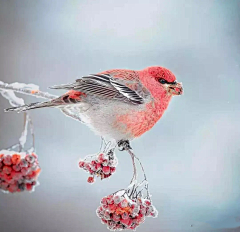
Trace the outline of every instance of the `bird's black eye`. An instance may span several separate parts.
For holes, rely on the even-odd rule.
[[[165,79],[161,78],[160,77],[159,82],[162,84],[166,84],[167,82]]]

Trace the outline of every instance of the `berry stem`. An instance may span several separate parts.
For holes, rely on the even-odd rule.
[[[34,145],[35,143],[33,126],[32,121],[29,115],[29,113],[25,112],[24,115],[24,128],[19,139],[19,143],[10,147],[10,148],[7,149],[19,147],[19,151],[22,152],[26,143],[28,131],[29,124],[30,126],[30,130],[32,137],[32,146],[31,150],[34,151]],[[23,99],[20,98],[15,95],[13,90],[11,90],[11,88],[20,89],[13,86],[0,82],[0,87],[0,92],[4,98],[5,98],[9,101],[10,105],[15,106],[13,107],[24,105],[24,103]],[[2,85],[3,86],[3,85],[7,88],[1,88]],[[27,84],[26,86],[25,88],[28,88]],[[15,85],[17,84],[12,84]],[[22,89],[25,90],[24,88]]]
[[[129,149],[127,149],[127,151],[130,155],[132,160],[133,168],[133,176],[130,183],[131,184],[137,180],[137,171],[135,161],[135,156],[133,152]]]
[[[132,159],[133,167],[133,176],[131,180],[130,185],[137,182],[137,172],[135,160],[136,158],[142,170],[144,178],[144,180],[140,183],[136,185],[134,184],[131,191],[130,196],[132,196],[137,193],[137,188],[138,188],[144,184],[145,184],[145,188],[147,193],[147,197],[150,201],[151,199],[151,198],[148,185],[147,177],[143,166],[139,158],[134,154],[130,148],[126,146],[124,149],[125,150],[129,153]],[[136,197],[142,194],[142,190],[138,192]]]

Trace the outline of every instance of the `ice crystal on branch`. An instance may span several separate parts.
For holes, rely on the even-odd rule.
[[[86,156],[84,159],[79,161],[79,167],[87,172],[91,175],[88,179],[88,183],[93,183],[94,181],[94,177],[96,176],[102,178],[100,179],[105,179],[110,177],[116,170],[116,165],[117,167],[118,161],[116,156],[113,151],[114,150],[109,150],[108,152],[104,151],[98,154]]]

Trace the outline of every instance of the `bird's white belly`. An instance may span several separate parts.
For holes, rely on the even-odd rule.
[[[115,139],[116,141],[124,139],[129,140],[133,139],[133,137],[130,133],[126,133],[123,127],[126,125],[118,124],[117,117],[130,112],[134,109],[138,111],[143,108],[138,106],[129,105],[123,102],[113,102],[105,101],[103,102],[99,102],[96,104],[91,105],[87,103],[81,103],[74,106],[74,110],[79,112],[79,115],[82,121],[93,130],[96,134],[108,139]],[[71,109],[72,107],[68,107]]]

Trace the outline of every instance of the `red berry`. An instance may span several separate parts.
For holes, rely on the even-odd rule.
[[[97,163],[97,169],[96,167],[97,170],[102,169],[102,167],[101,163]]]
[[[114,203],[113,199],[113,195],[109,195],[108,197],[107,195],[107,203],[109,204],[113,204]]]
[[[24,168],[21,169],[21,172],[23,175],[27,175],[29,173],[29,169],[24,167]]]
[[[122,216],[122,220],[123,218],[124,220],[129,219],[129,214],[125,212],[120,216]]]
[[[112,174],[116,171],[116,168],[115,167],[111,167],[110,170]]]
[[[12,160],[12,164],[19,164],[21,160],[21,156],[17,154],[13,154],[11,160]]]
[[[107,203],[107,198],[105,197],[103,197],[101,201],[101,204],[106,205]]]
[[[12,170],[12,168],[8,166],[4,166],[3,168],[3,172],[6,174],[10,174]]]
[[[109,174],[110,172],[110,167],[108,166],[104,166],[103,169],[102,169],[104,174]]]
[[[116,222],[120,221],[120,217],[121,219],[120,215],[116,215],[118,214],[113,213],[113,218],[112,219]]]
[[[107,219],[106,221],[103,217],[101,220],[103,224],[107,224]]]
[[[21,159],[20,163],[19,164],[21,168],[27,168],[28,167],[28,163],[25,159]]]
[[[17,191],[18,187],[16,184],[11,184],[10,186],[9,184],[8,190],[9,192],[13,193]]]
[[[100,155],[99,153],[98,160],[99,162],[103,162],[104,158],[104,154],[102,152]]]
[[[95,166],[96,165],[96,161],[94,160],[92,160],[91,163],[92,166]]]
[[[106,159],[105,158],[102,162],[103,167],[104,166],[107,166],[109,161]]]
[[[94,177],[90,177],[92,176],[88,177],[88,178],[87,182],[90,183],[94,183]]]
[[[106,220],[110,220],[111,216],[110,218],[110,213],[106,211],[105,210],[104,217]]]
[[[17,172],[21,170],[20,166],[17,164],[15,165],[14,166],[13,164],[12,169]]]
[[[11,157],[12,156],[8,155],[4,157],[3,162],[4,164],[9,166],[13,164],[12,163]]]
[[[112,204],[110,204],[109,203],[108,208],[111,213],[115,212],[115,211],[117,207],[114,203]]]
[[[79,163],[79,167],[82,168],[84,167],[85,163],[84,161],[80,161]]]
[[[121,223],[127,226],[128,226],[130,219],[121,219],[121,221],[120,219]]]
[[[151,201],[147,199],[146,198],[143,202],[144,205],[146,206],[150,206],[151,205]]]
[[[119,204],[121,201],[122,200],[120,196],[116,195],[115,195],[113,199],[115,204]]]
[[[32,184],[28,183],[26,185],[26,189],[27,191],[31,191],[33,188]]]
[[[4,178],[3,176],[4,181],[9,183],[12,179],[11,175],[4,173]]]
[[[125,199],[123,199],[119,204],[121,208],[124,208],[128,206],[128,201]]]
[[[35,160],[35,157],[31,155],[27,155],[26,154],[25,159],[28,163],[33,164]]]

